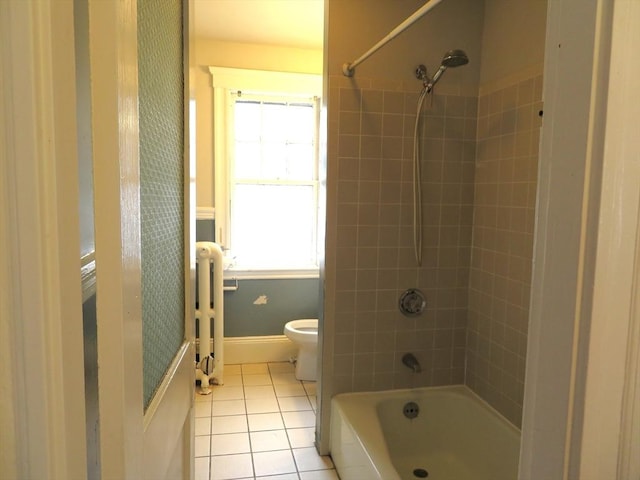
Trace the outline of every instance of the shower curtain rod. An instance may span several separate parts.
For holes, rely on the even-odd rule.
[[[361,63],[387,43],[392,40],[414,23],[429,11],[440,3],[443,0],[430,0],[421,7],[409,17],[395,28],[386,36],[377,43],[374,46],[353,62],[343,64],[342,69],[345,76],[352,77],[355,71],[355,67]]]

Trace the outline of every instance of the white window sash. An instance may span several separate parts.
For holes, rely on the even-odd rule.
[[[312,214],[317,215],[318,190],[319,138],[319,97],[322,90],[322,79],[320,75],[264,71],[215,67],[210,67],[214,92],[214,199],[216,210],[216,241],[222,245],[225,250],[232,247],[230,227],[231,213],[231,201],[235,184],[312,186],[317,210]],[[242,91],[241,99],[252,99],[258,96],[263,101],[268,97],[291,104],[297,103],[295,97],[300,97],[300,103],[313,102],[316,126],[314,130],[314,179],[301,181],[261,179],[241,179],[232,181],[234,150],[233,128],[227,128],[227,125],[234,125],[234,101],[231,92]],[[317,266],[310,265],[302,268],[265,269],[257,268],[229,269],[226,275],[247,278],[312,278],[317,276]],[[317,225],[314,225],[313,237],[317,252]]]

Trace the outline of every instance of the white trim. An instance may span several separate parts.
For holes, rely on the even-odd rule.
[[[637,411],[634,401],[638,401],[638,330],[640,322],[634,301],[636,297],[640,272],[640,144],[637,121],[640,116],[640,93],[636,87],[640,73],[640,62],[628,61],[627,53],[640,48],[640,5],[637,1],[617,0],[613,11],[610,68],[607,108],[605,114],[603,170],[593,302],[589,339],[579,472],[577,476],[582,480],[594,480],[603,478],[625,480],[639,477],[638,460],[632,460],[629,455],[633,441],[637,446],[639,441],[631,435],[632,428],[639,429]],[[631,427],[635,407],[635,426]]]
[[[182,435],[175,437],[173,432],[181,432],[185,435],[193,436],[193,431],[185,426],[191,424],[192,406],[194,399],[195,372],[194,365],[195,354],[192,342],[184,342],[178,351],[145,413],[144,418],[144,468],[145,478],[154,479],[166,478],[174,452],[177,448],[181,448]],[[182,472],[191,470],[192,458],[182,458],[183,464],[181,470]]]
[[[195,319],[196,293],[195,288],[196,266],[196,221],[199,217],[196,198],[196,83],[195,0],[185,0],[183,4],[183,22],[182,29],[184,65],[184,126],[185,130],[184,143],[184,194],[185,230],[184,234],[185,266],[185,342],[187,346],[184,357],[187,370],[182,376],[176,378],[177,383],[187,378],[188,385],[173,384],[173,390],[178,392],[181,385],[189,393],[187,408],[188,413],[182,431],[183,443],[180,472],[175,473],[190,479],[195,478],[195,421],[194,400],[191,394],[195,385],[195,371],[192,366],[195,359]],[[215,219],[215,209],[204,207],[211,218]],[[171,405],[178,402],[168,399]],[[172,421],[171,417],[167,417],[167,421]]]
[[[629,37],[640,30],[640,14],[622,13],[632,4],[637,8],[634,0],[584,2],[580,0],[559,0],[548,5],[544,93],[545,113],[541,141],[536,235],[524,407],[520,480],[546,479],[603,478],[624,480],[638,477],[622,475],[616,464],[624,451],[632,451],[634,443],[620,444],[620,400],[627,378],[638,374],[637,365],[625,356],[624,339],[634,322],[630,296],[632,253],[627,232],[634,238],[638,229],[638,136],[631,133],[637,126],[638,107],[637,94],[630,86],[637,77],[637,63],[627,61],[625,55],[634,48],[628,41],[611,41],[613,31]],[[629,392],[627,398],[637,399],[638,392]],[[612,23],[614,10],[618,19]]]
[[[100,446],[101,478],[143,478],[143,415],[141,280],[138,113],[137,8],[135,0],[112,2],[89,0],[90,42],[90,59],[92,86],[92,115],[95,212],[95,229],[97,288],[97,329],[99,369]]]
[[[200,206],[196,208],[196,219],[199,220],[215,220],[215,208],[213,207],[200,207]]]
[[[229,166],[226,160],[227,144],[227,130],[225,126],[230,120],[228,117],[229,108],[228,107],[229,98],[226,88],[214,86],[213,103],[213,127],[214,151],[213,160],[214,164],[213,169],[215,173],[214,178],[214,204],[217,209],[217,215],[215,229],[215,241],[224,248],[229,246],[229,231],[227,227],[229,220],[229,187],[228,183],[229,173]]]
[[[248,93],[231,90],[226,90],[227,114],[223,127],[227,149],[224,155],[225,165],[220,165],[215,159],[216,177],[225,181],[227,197],[223,205],[228,206],[225,217],[226,223],[218,222],[221,229],[226,230],[225,246],[229,249],[233,258],[232,269],[240,272],[271,271],[278,270],[280,266],[284,276],[295,270],[307,270],[317,268],[314,262],[284,264],[248,261],[243,256],[247,252],[241,252],[237,261],[238,253],[234,248],[234,233],[237,232],[238,218],[244,222],[248,221],[246,215],[238,217],[235,206],[239,205],[237,190],[242,185],[254,186],[258,185],[308,187],[311,191],[313,215],[317,215],[318,207],[318,120],[319,102],[317,96],[300,94],[300,103],[308,104],[313,110],[314,115],[313,160],[313,178],[303,180],[283,180],[271,178],[238,178],[234,175],[236,158],[235,154],[236,138],[235,119],[236,103],[246,100],[267,104],[267,100],[288,105],[292,103],[292,95],[263,90],[257,93]],[[275,72],[263,72],[251,71],[256,79],[267,78],[276,73],[281,88],[301,88],[305,82],[300,81],[300,85],[295,81],[299,75]],[[317,217],[312,226],[312,239],[308,245],[310,248],[308,260],[313,260],[317,263],[318,254]],[[251,74],[248,79],[254,82]]]
[[[3,294],[2,331],[10,335],[2,343],[10,348],[2,357],[9,362],[3,365],[1,402],[2,418],[2,450],[0,472],[20,478],[83,478],[86,474],[86,452],[80,264],[75,113],[75,76],[72,3],[43,0],[38,2],[9,1],[0,3],[0,50],[3,66],[1,73],[2,163],[3,201],[0,234],[7,267],[1,278]],[[13,417],[12,425],[6,425],[6,415]]]
[[[226,126],[233,121],[232,102],[229,94],[229,90],[242,90],[249,93],[261,93],[268,92],[281,94],[287,96],[320,97],[322,92],[322,75],[245,69],[209,66],[213,90],[213,128],[214,150],[213,158],[214,174],[214,204],[216,212],[215,241],[225,249],[229,248],[230,242],[229,222],[230,218],[230,193],[228,152],[232,144],[230,140]],[[316,111],[319,109],[316,101]]]
[[[264,270],[260,271],[256,270],[236,270],[230,269],[224,272],[224,280],[233,280],[237,279],[242,280],[275,279],[315,279],[319,278],[319,269],[289,270]]]
[[[310,96],[320,96],[322,91],[322,76],[314,74],[243,69],[210,66],[209,70],[212,76],[212,85],[214,89],[218,88],[236,90],[241,90],[249,92],[277,92],[287,96],[297,95]]]
[[[582,293],[579,286],[582,264],[581,236],[584,221],[583,198],[585,190],[587,151],[593,65],[593,53],[584,45],[593,45],[594,33],[581,25],[594,23],[595,8],[578,0],[562,0],[548,4],[543,100],[544,104],[544,117],[541,131],[535,239],[522,430],[522,438],[519,480],[562,479],[568,461],[565,441],[571,426],[570,410],[573,400],[575,365],[576,315]],[[564,41],[567,31],[576,41]]]
[[[294,344],[284,335],[275,335],[271,336],[229,337],[224,338],[225,364],[280,362],[289,361],[296,356],[297,350]]]

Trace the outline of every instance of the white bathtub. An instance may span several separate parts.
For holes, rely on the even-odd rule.
[[[404,480],[422,478],[433,480],[513,480],[517,478],[520,441],[520,431],[465,386],[448,386],[365,393],[348,393],[334,396],[331,406],[331,455],[342,480]],[[411,419],[406,418],[403,410],[407,402],[413,402],[419,406],[418,417]]]

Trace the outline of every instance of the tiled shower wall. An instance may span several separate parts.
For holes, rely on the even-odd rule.
[[[418,81],[409,85],[387,81],[331,76],[328,103],[328,181],[332,188],[327,214],[329,246],[335,240],[335,251],[328,247],[327,272],[330,283],[335,280],[335,289],[328,289],[336,300],[325,302],[325,318],[334,317],[330,379],[333,393],[463,383],[465,374],[467,311],[472,228],[477,117],[477,96],[439,93],[426,100],[422,135],[423,224],[423,266],[416,266],[413,249],[412,158],[414,121],[420,85]],[[426,294],[428,307],[422,316],[411,318],[403,316],[397,307],[400,294],[407,288],[419,288]],[[400,362],[405,352],[413,352],[422,365],[422,373],[414,374]]]
[[[527,338],[528,318],[537,179],[537,167],[542,85],[542,74],[537,74],[496,88],[482,88],[478,104],[478,150],[476,163],[473,238],[469,292],[469,322],[468,327],[466,384],[517,426],[521,425]]]

